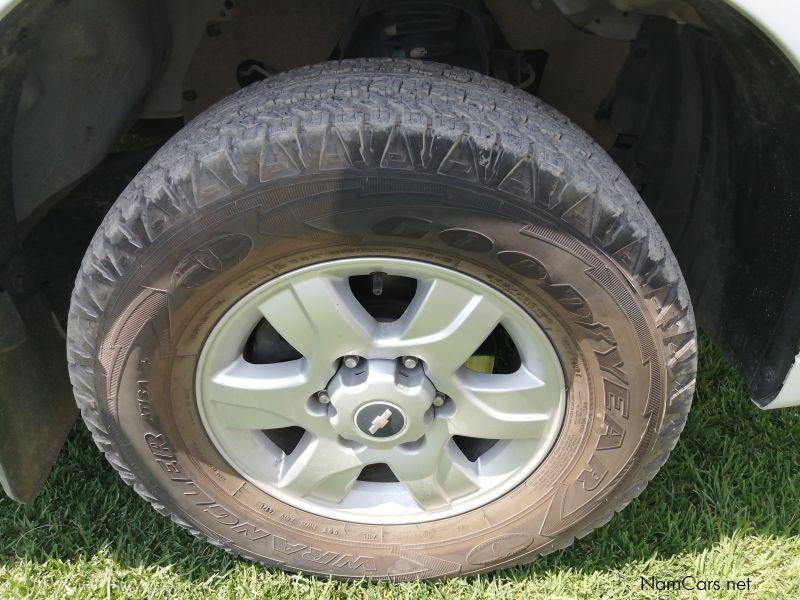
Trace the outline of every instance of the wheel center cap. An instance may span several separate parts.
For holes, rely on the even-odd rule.
[[[357,410],[355,417],[356,426],[365,435],[384,439],[394,437],[403,431],[406,421],[403,411],[397,406],[389,403],[377,401],[372,403],[365,404]]]
[[[434,386],[426,376],[422,367],[407,368],[395,360],[383,359],[362,360],[355,368],[341,367],[327,387],[331,404],[336,412],[331,418],[331,424],[341,437],[372,447],[386,447],[418,440],[423,436],[433,418],[432,403],[436,393]]]

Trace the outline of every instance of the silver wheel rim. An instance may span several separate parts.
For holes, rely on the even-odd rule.
[[[201,351],[196,374],[196,392],[201,419],[214,446],[238,474],[270,495],[301,510],[339,520],[378,524],[410,524],[453,516],[478,508],[510,491],[534,471],[554,445],[564,417],[566,398],[564,376],[559,359],[549,339],[532,317],[503,293],[461,272],[417,261],[383,258],[351,258],[318,264],[287,273],[257,288],[234,304],[212,329]],[[416,291],[401,316],[393,321],[377,321],[354,295],[349,283],[351,277],[378,272],[416,280]],[[464,364],[500,324],[518,351],[520,367],[510,374],[478,373]],[[245,347],[256,326],[264,319],[303,357],[269,364],[253,364],[245,359]],[[266,433],[286,426],[304,429],[297,445],[286,454]],[[462,452],[454,437],[497,441],[472,461]],[[363,469],[369,465],[387,465],[396,481],[363,481]]]

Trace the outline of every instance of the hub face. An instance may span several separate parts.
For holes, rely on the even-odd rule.
[[[426,376],[421,364],[409,369],[396,360],[374,359],[361,361],[355,368],[341,367],[328,386],[329,397],[335,412],[330,422],[341,437],[371,447],[389,447],[418,440],[424,435],[433,418],[432,403],[436,393],[434,386]]]
[[[379,257],[360,257],[323,262],[283,274],[256,288],[231,307],[210,333],[197,364],[197,396],[203,422],[214,445],[235,471],[266,493],[301,510],[340,521],[385,525],[419,523],[461,514],[490,502],[514,488],[535,469],[555,442],[565,414],[566,387],[559,358],[547,336],[531,316],[500,291],[458,271],[420,261]],[[512,373],[475,372],[466,362],[494,333],[500,324],[519,355],[520,366]],[[259,331],[276,355],[261,361],[254,345]],[[474,459],[462,450],[460,441],[483,451]],[[287,440],[299,432],[291,449]]]
[[[392,438],[402,433],[406,425],[405,415],[401,409],[393,404],[379,401],[362,405],[357,411],[355,417],[356,426],[363,434],[376,438],[385,439]]]

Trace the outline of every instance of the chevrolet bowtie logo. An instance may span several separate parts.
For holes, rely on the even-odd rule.
[[[369,429],[369,433],[373,435],[388,424],[392,416],[392,413],[390,409],[386,409],[383,413],[379,415],[374,418]]]

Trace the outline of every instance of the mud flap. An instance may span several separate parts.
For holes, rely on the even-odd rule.
[[[0,407],[0,483],[7,494],[17,501],[26,502],[32,499],[41,488],[78,414],[69,383],[66,365],[65,345],[49,304],[42,293],[38,291],[13,295],[0,289],[0,329],[10,335],[0,336]]]

